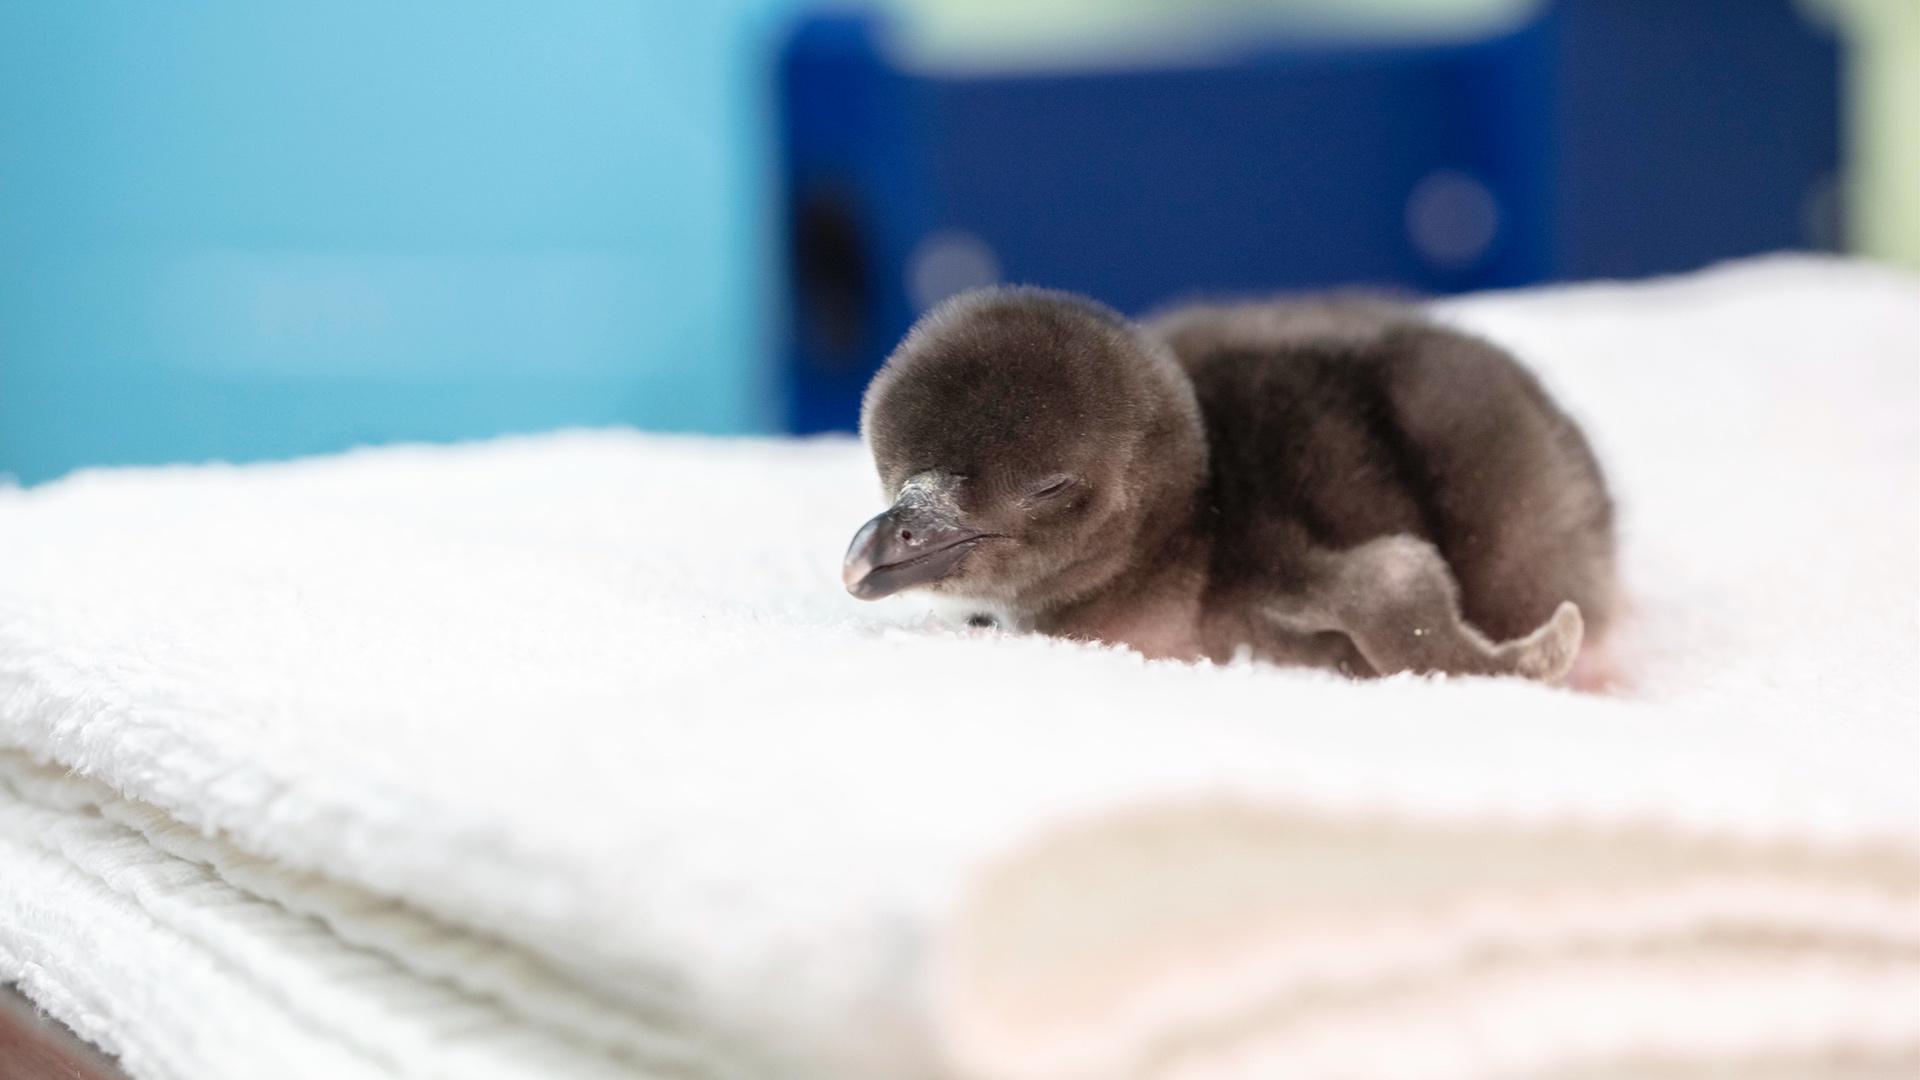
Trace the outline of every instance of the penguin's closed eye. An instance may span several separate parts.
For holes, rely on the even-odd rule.
[[[1078,486],[1079,482],[1077,478],[1069,474],[1057,474],[1045,478],[1029,488],[1023,499],[1030,504],[1044,503],[1066,494]]]

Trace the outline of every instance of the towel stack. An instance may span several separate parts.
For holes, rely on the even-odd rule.
[[[397,448],[276,466],[107,471],[0,496],[0,975],[146,1080],[195,1077],[684,1077],[867,1080],[1344,1077],[1891,1077],[1920,1065],[1920,282],[1883,268],[1768,260],[1672,281],[1472,297],[1441,312],[1526,357],[1589,429],[1620,493],[1629,612],[1607,649],[1617,686],[1597,696],[1496,679],[1344,681],[1318,672],[1147,663],[1124,651],[955,628],[908,602],[858,606],[839,592],[837,555],[876,497],[862,451],[849,440],[711,442],[589,432],[455,448]]]

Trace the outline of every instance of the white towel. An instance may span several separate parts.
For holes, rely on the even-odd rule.
[[[146,1078],[287,1076],[614,1076],[1103,1080],[1107,1078],[1878,1075],[1920,1064],[1920,281],[1885,268],[1771,259],[1666,282],[1487,295],[1443,304],[1442,315],[1512,347],[1588,426],[1621,499],[1628,613],[1606,651],[1622,685],[1601,696],[1497,679],[1344,681],[1311,671],[1146,663],[1126,651],[954,628],[907,600],[862,606],[839,589],[839,552],[879,499],[862,450],[850,440],[713,441],[588,432],[452,448],[397,448],[273,466],[99,471],[0,500],[0,974]]]

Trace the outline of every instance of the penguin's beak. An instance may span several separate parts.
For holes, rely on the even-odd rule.
[[[935,582],[953,573],[975,545],[989,536],[921,506],[899,504],[870,520],[856,533],[845,556],[842,581],[853,596],[863,600],[878,599],[910,587]]]

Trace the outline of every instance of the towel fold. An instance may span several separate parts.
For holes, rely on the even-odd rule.
[[[1824,260],[1763,260],[1676,280],[1472,296],[1437,310],[1523,356],[1587,426],[1618,490],[1629,611],[1603,650],[1613,689],[1588,695],[1507,680],[1397,678],[1357,684],[1318,672],[1148,663],[1122,650],[964,629],[907,600],[859,606],[840,593],[835,560],[875,497],[865,455],[851,440],[691,440],[606,432],[371,451],[282,465],[99,471],[0,499],[0,975],[146,1079],[291,1075],[1067,1080],[1310,1077],[1884,1076],[1920,1065],[1920,282],[1891,270]]]

